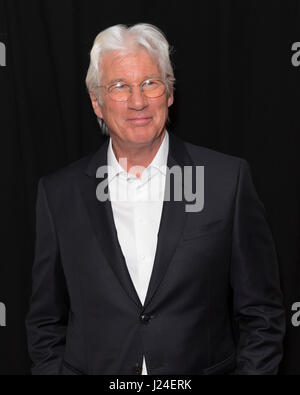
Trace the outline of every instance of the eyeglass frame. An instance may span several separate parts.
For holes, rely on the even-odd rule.
[[[127,85],[130,89],[130,96],[125,100],[117,100],[113,99],[108,91],[109,87],[111,87],[119,82],[120,82],[124,81],[120,79],[119,81],[105,85],[98,85],[97,88],[105,88],[107,93],[113,101],[118,102],[127,102],[132,94],[132,88],[139,85],[141,93],[145,94],[144,93],[144,91],[140,88],[142,88],[142,84],[146,82],[147,81],[157,81],[161,82],[164,86],[164,91],[161,95],[154,97],[152,97],[153,99],[156,98],[163,96],[163,95],[167,90],[167,86],[165,81],[159,78],[153,78],[155,77],[152,78],[148,78],[144,80],[139,84],[129,84],[124,82],[124,85]],[[146,95],[144,95],[148,98],[152,98]]]

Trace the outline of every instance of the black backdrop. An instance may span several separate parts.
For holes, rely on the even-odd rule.
[[[285,343],[285,355],[279,371],[283,374],[300,374],[300,327],[292,326],[292,305],[300,300],[299,217],[299,131],[298,120],[300,67],[292,64],[292,44],[300,41],[300,0],[251,0],[153,1],[47,0],[0,0],[0,41],[6,45],[6,67],[0,67],[1,193],[0,217],[1,227],[0,302],[6,305],[6,326],[0,328],[0,374],[28,374],[29,370],[24,321],[28,306],[35,237],[35,203],[37,182],[40,176],[47,174],[97,149],[104,140],[92,111],[84,83],[89,61],[89,53],[95,36],[103,29],[117,23],[132,24],[139,22],[153,23],[163,30],[174,47],[173,60],[177,80],[175,102],[171,110],[171,130],[188,141],[247,159],[252,169],[253,178],[259,195],[265,206],[277,248],[287,315],[287,333]]]

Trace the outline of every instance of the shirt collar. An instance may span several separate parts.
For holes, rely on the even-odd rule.
[[[160,146],[154,158],[151,163],[147,169],[151,167],[157,169],[165,176],[167,172],[167,161],[169,150],[169,135],[167,130],[166,132],[163,141]],[[108,174],[108,184],[116,175],[122,174],[128,178],[137,178],[132,174],[127,173],[123,167],[119,163],[116,157],[112,147],[112,139],[110,138],[107,154]]]

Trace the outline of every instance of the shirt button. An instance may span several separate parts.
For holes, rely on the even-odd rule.
[[[141,316],[141,319],[142,323],[146,323],[145,324],[149,322],[152,318],[152,316],[145,314]]]

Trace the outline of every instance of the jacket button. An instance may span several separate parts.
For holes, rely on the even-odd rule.
[[[147,323],[154,317],[146,314],[144,315],[142,315],[141,318],[142,323]]]
[[[142,367],[137,363],[133,369],[135,374],[140,374],[138,375],[142,374]]]

